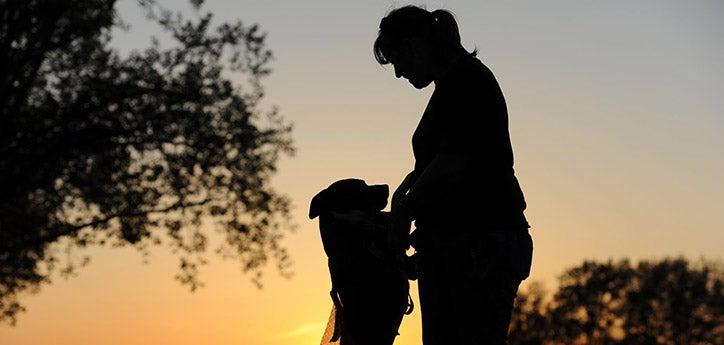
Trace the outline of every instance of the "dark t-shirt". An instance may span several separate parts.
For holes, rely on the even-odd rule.
[[[479,224],[486,227],[529,227],[522,212],[527,207],[513,169],[513,154],[509,136],[507,110],[503,94],[492,72],[474,56],[466,55],[458,60],[450,71],[442,79],[435,81],[435,89],[412,138],[416,176],[420,175],[438,153],[462,155],[466,163],[456,184],[437,195],[435,200],[420,201],[420,209],[414,211],[418,224]]]

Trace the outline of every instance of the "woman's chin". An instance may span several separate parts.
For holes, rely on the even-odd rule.
[[[418,80],[409,80],[410,84],[417,89],[423,89],[429,85],[432,81],[433,80],[426,80],[422,81]]]

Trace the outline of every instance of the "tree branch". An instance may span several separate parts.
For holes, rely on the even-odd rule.
[[[0,246],[0,252],[20,251],[24,249],[41,245],[52,242],[63,236],[71,235],[85,228],[99,225],[121,217],[144,217],[150,214],[157,213],[165,213],[176,210],[200,206],[204,205],[213,200],[209,198],[201,201],[185,203],[179,202],[164,208],[150,210],[130,212],[126,211],[120,212],[82,224],[65,226],[56,228],[52,231],[46,234],[42,234],[35,238],[28,238],[18,241]]]

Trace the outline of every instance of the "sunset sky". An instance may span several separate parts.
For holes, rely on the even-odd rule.
[[[416,1],[431,10],[445,7],[456,14],[465,48],[479,50],[479,57],[495,74],[507,99],[516,172],[528,202],[527,214],[535,244],[531,280],[541,281],[552,289],[559,273],[585,259],[652,259],[682,255],[691,258],[723,259],[724,242],[724,1],[527,1],[470,1]],[[193,294],[173,279],[178,264],[165,247],[153,250],[147,262],[132,248],[95,248],[87,251],[93,261],[70,280],[57,277],[37,293],[22,297],[28,312],[20,314],[17,326],[0,325],[0,345],[67,345],[190,344],[318,345],[331,307],[328,272],[316,222],[306,218],[310,198],[333,181],[354,176],[375,184],[386,183],[394,189],[413,166],[410,139],[434,86],[417,91],[403,79],[396,79],[392,68],[377,65],[371,52],[380,19],[392,9],[411,2],[393,1],[256,1],[208,0],[204,8],[214,12],[218,21],[238,18],[248,24],[257,23],[268,33],[267,46],[274,51],[273,73],[265,81],[267,105],[278,105],[284,118],[294,123],[296,156],[282,159],[273,186],[293,199],[296,229],[283,240],[294,262],[292,279],[281,278],[272,266],[265,271],[264,288],[259,290],[236,264],[209,253],[210,261],[200,274],[205,286]],[[145,21],[134,0],[120,0],[118,7],[121,16],[133,29],[117,33],[113,42],[123,52],[145,47],[158,28]],[[396,345],[421,344],[419,309],[404,319]],[[187,1],[167,0],[160,3],[188,12]]]

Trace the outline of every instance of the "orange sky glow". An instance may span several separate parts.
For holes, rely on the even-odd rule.
[[[724,98],[724,38],[721,34],[724,5],[714,2],[693,3],[670,1],[637,4],[621,1],[586,3],[564,1],[520,3],[465,1],[425,1],[428,9],[447,8],[457,14],[464,46],[479,49],[481,59],[497,76],[508,103],[516,172],[529,204],[527,212],[535,245],[531,281],[541,281],[552,289],[559,273],[585,259],[649,259],[680,255],[721,259],[724,246]],[[293,124],[297,156],[282,158],[273,186],[290,197],[294,203],[293,222],[299,226],[283,240],[293,260],[293,278],[281,278],[272,266],[265,269],[262,289],[258,289],[234,262],[222,260],[211,252],[200,276],[205,286],[193,293],[173,279],[178,264],[165,247],[153,249],[147,261],[132,248],[87,248],[92,261],[69,280],[54,276],[51,284],[22,299],[27,308],[14,327],[0,325],[0,345],[233,344],[276,345],[318,345],[332,305],[329,296],[330,282],[316,221],[307,219],[309,199],[336,179],[354,177],[396,187],[413,165],[410,139],[433,87],[418,91],[374,61],[371,48],[380,18],[390,9],[405,2],[389,1],[340,2],[334,1],[207,1],[206,7],[223,20],[239,18],[248,23],[257,22],[268,34],[268,44],[275,54],[272,75],[265,80],[267,104],[279,106],[281,114]],[[145,23],[133,0],[119,1],[119,13],[134,27],[129,33],[119,33],[113,42],[123,51],[143,47],[154,28]],[[421,344],[419,309],[404,319],[397,345]],[[184,8],[171,1],[160,1],[174,8]],[[416,301],[416,284],[411,287]]]

